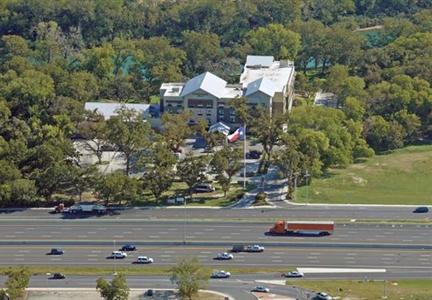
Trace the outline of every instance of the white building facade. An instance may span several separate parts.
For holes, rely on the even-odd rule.
[[[268,108],[270,113],[285,112],[291,109],[293,97],[293,90],[295,71],[293,63],[289,61],[274,61],[273,56],[248,56],[246,62],[244,69],[240,77],[239,84],[229,84],[224,80],[209,72],[206,72],[195,77],[184,83],[163,83],[160,88],[161,110],[163,112],[178,113],[184,110],[188,110],[192,112],[193,122],[201,118],[206,119],[210,125],[219,122],[223,122],[229,124],[234,124],[238,123],[234,110],[230,107],[229,102],[235,98],[244,97],[251,106],[262,106]]]

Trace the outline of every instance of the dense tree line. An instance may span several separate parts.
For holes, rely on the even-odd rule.
[[[250,123],[251,132],[264,146],[263,171],[272,163],[278,163],[288,176],[307,172],[318,176],[330,166],[344,166],[375,151],[385,151],[430,138],[432,103],[432,5],[430,1],[412,0],[293,0],[287,5],[287,0],[191,0],[187,1],[145,0],[6,0],[0,2],[0,206],[24,205],[41,198],[50,200],[57,194],[79,197],[89,188],[106,201],[120,201],[134,199],[145,187],[158,199],[174,177],[172,151],[176,151],[192,130],[186,125],[187,115],[164,117],[165,132],[160,136],[128,111],[108,121],[83,109],[85,101],[105,99],[126,102],[152,101],[163,81],[182,81],[208,69],[230,82],[237,81],[246,55],[253,53],[294,60],[297,70],[296,91],[300,96],[291,115],[272,119],[261,113],[260,122]],[[94,167],[83,167],[70,139],[78,134],[86,138],[86,149],[94,153],[100,162],[103,146],[113,146],[125,156],[128,174],[139,153],[150,153],[147,169],[145,184],[120,172],[101,177]],[[227,182],[238,167],[235,161],[228,160],[227,155],[237,157],[232,149],[225,149],[208,162],[217,170],[219,184],[228,190]],[[338,109],[317,108],[310,105],[314,94],[319,88],[336,94]],[[204,134],[205,123],[196,128],[212,146],[220,143],[220,136]],[[200,166],[203,162],[185,160],[181,169],[187,171],[190,165]],[[379,24],[371,36],[357,29]],[[264,123],[270,130],[261,130]],[[281,126],[287,123],[287,131]]]

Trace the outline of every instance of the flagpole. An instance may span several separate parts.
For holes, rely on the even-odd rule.
[[[244,123],[244,135],[243,133],[244,138],[243,151],[244,161],[243,180],[243,187],[245,191],[246,189],[246,123]]]

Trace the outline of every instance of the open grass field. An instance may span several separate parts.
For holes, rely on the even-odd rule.
[[[311,185],[299,188],[297,192],[297,202],[308,203],[337,203],[342,204],[346,203],[357,204],[401,204],[414,205],[423,204],[432,205],[432,145],[426,146],[411,146],[395,151],[391,154],[377,155],[364,162],[351,165],[345,169],[331,169],[328,175],[320,179],[313,179]]]
[[[399,300],[403,299],[408,300],[428,300],[432,299],[432,280],[417,280],[377,281],[348,281],[344,280],[318,281],[303,280],[301,281],[287,281],[287,285],[293,285],[311,290],[316,292],[321,291],[325,292],[338,299],[345,300],[375,300],[382,299],[385,295],[387,300]]]

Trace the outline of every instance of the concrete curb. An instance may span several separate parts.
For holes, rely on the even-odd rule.
[[[337,204],[315,203],[298,203],[287,200],[284,200],[284,202],[290,205],[297,206],[302,206],[321,207],[319,206],[328,207],[368,207],[389,208],[415,208],[421,206],[430,206],[430,204],[407,205],[387,204]]]

